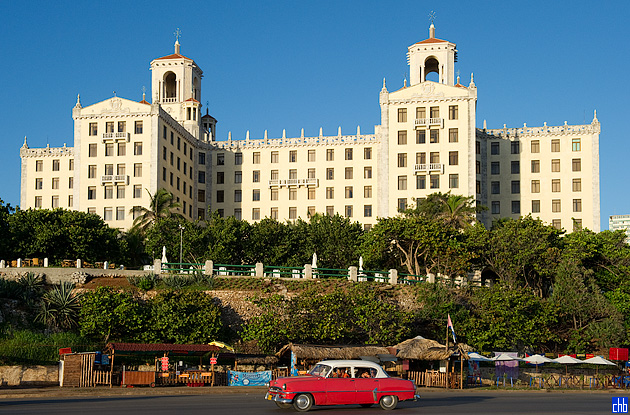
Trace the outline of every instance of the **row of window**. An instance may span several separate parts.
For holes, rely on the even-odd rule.
[[[55,195],[51,196],[51,208],[58,208],[60,207],[59,200],[60,200],[58,195]],[[35,196],[34,205],[35,208],[42,208],[43,206],[43,197],[41,196]],[[69,194],[68,199],[68,206],[69,208],[73,207],[73,196]]]
[[[432,174],[428,175],[429,181],[429,189],[436,189],[440,188],[440,174]],[[459,188],[459,174],[449,174],[448,179],[448,184],[449,188],[454,189]],[[427,175],[416,175],[416,189],[427,189]],[[397,180],[398,190],[408,190],[408,181],[406,175],[400,175]]]
[[[55,190],[59,190],[60,178],[56,177],[52,177],[54,178],[51,178],[51,189]],[[36,178],[35,181],[35,190],[43,190],[43,183],[44,179],[42,178]],[[72,189],[73,187],[73,177],[69,177],[68,180],[68,189]]]
[[[408,157],[407,153],[398,153],[397,158],[397,167],[407,167],[407,161]],[[426,152],[417,152],[415,155],[415,164],[427,164]],[[429,163],[434,164],[440,163],[440,152],[429,152]],[[449,165],[458,165],[458,151],[449,151]]]
[[[178,156],[175,158],[174,152],[170,152],[170,165],[174,167],[179,171],[182,171],[182,159]],[[188,173],[189,178],[192,179],[193,177],[193,171],[192,162],[189,168],[186,161],[183,161],[183,172],[185,176]],[[166,161],[168,160],[167,155],[167,148],[163,146],[163,160]]]
[[[344,151],[344,160],[351,161],[354,159],[354,148],[346,148]],[[298,162],[298,150],[290,150],[288,156],[288,162],[293,163]],[[280,151],[272,151],[270,154],[270,163],[280,163]],[[239,152],[234,153],[234,165],[243,165],[243,153]],[[367,147],[363,149],[363,156],[364,160],[368,160],[372,159],[372,147]],[[316,162],[316,150],[307,150],[307,162]],[[261,164],[261,152],[252,152],[252,164]],[[335,149],[326,149],[326,161],[334,161],[335,157]],[[225,153],[217,153],[217,165],[225,165]],[[200,153],[199,164],[205,164],[205,153]]]
[[[108,157],[111,156],[127,156],[127,143],[123,142],[113,143],[104,143],[104,155]],[[98,157],[98,143],[90,143],[88,146],[88,157]],[[138,156],[142,155],[143,151],[143,146],[142,142],[133,142],[133,155]]]
[[[561,179],[551,179],[551,192],[561,192]],[[491,194],[501,194],[501,182],[497,181],[491,181]],[[540,180],[531,180],[531,193],[540,193],[541,189],[541,184]],[[572,181],[572,192],[581,192],[581,178],[573,178]],[[520,180],[512,180],[511,183],[511,193],[516,194],[520,193]]]
[[[43,166],[45,161],[41,160],[36,160],[35,163],[35,168],[36,172],[41,172],[44,170]],[[58,159],[53,159],[52,162],[52,171],[60,171],[60,167],[61,161]],[[70,159],[69,161],[68,159],[68,170],[70,171],[74,170],[74,159]]]
[[[298,219],[298,207],[289,207],[288,216],[290,220]],[[344,205],[344,215],[350,218],[354,216],[354,206],[350,205]],[[372,217],[373,211],[372,205],[363,205],[363,217]],[[261,208],[252,208],[252,220],[261,220]],[[279,218],[279,207],[271,207],[269,217],[278,220]],[[316,210],[315,206],[308,206],[306,214],[308,218],[316,214]],[[335,214],[335,206],[326,206],[325,211],[326,214],[331,216]],[[234,211],[234,217],[239,220],[242,219],[242,209],[236,208]],[[224,215],[223,209],[218,209],[220,217]]]
[[[440,143],[440,130],[436,129],[429,129],[429,143]],[[419,129],[415,131],[416,137],[416,144],[426,144],[426,139],[427,131],[425,130]],[[448,143],[458,143],[458,128],[450,128],[448,131]],[[405,130],[399,130],[398,133],[398,145],[406,145],[408,142],[408,132]]]
[[[516,160],[510,161],[510,170],[511,174],[520,174],[520,161]],[[574,158],[571,162],[571,168],[573,172],[581,172],[581,158]],[[551,172],[561,172],[561,159],[551,159]],[[491,163],[491,174],[496,175],[501,174],[500,161],[495,161]],[[540,160],[531,160],[531,173],[540,173]]]
[[[115,133],[113,132],[123,133],[127,132],[127,125],[126,121],[120,121],[116,122],[110,121],[112,122],[105,122],[105,133]],[[89,122],[89,136],[98,136],[98,122]],[[134,134],[143,134],[143,121],[139,120],[134,122]]]
[[[449,120],[458,120],[458,105],[450,105],[448,110]],[[427,118],[427,107],[416,107],[415,109],[416,119],[423,119]],[[407,108],[398,108],[397,117],[399,123],[407,122]],[[440,118],[440,110],[439,106],[430,106],[429,109],[429,118]]]
[[[554,213],[561,213],[561,199],[552,199],[551,204],[551,211]],[[501,214],[501,206],[500,201],[491,201],[491,214]],[[582,212],[582,203],[581,199],[573,199],[572,204],[573,212],[577,213]],[[541,200],[532,200],[532,213],[541,213]],[[520,201],[511,201],[512,208],[511,211],[512,214],[516,214],[520,213]]]
[[[216,184],[225,184],[225,172],[220,171],[216,173]],[[261,180],[261,170],[254,170],[252,173],[252,182],[257,183]],[[345,167],[344,174],[345,179],[353,179],[353,167]],[[372,179],[372,167],[367,165],[364,169],[364,179]],[[242,183],[242,171],[234,171],[234,183],[238,184]],[[326,180],[334,180],[334,168],[326,168]],[[288,172],[288,179],[298,179],[298,174],[297,169],[290,169]],[[316,178],[316,168],[311,168],[307,170],[307,178],[312,179]],[[271,180],[279,180],[279,170],[271,170]],[[200,172],[200,183],[205,183],[205,172]]]
[[[175,187],[177,191],[182,191],[185,196],[186,194],[189,198],[193,198],[193,194],[192,185],[188,185],[186,181],[182,180],[178,175],[176,178],[173,172],[168,172],[164,166],[162,172],[162,182],[169,183],[171,187]]]
[[[298,189],[292,187],[288,189],[288,200],[298,200]],[[345,198],[350,199],[354,197],[354,186],[345,186],[344,191]],[[316,188],[312,187],[307,188],[307,200],[316,200]],[[221,203],[225,202],[225,190],[217,190],[216,195],[216,202]],[[270,201],[279,200],[279,189],[273,187],[270,191]],[[326,187],[325,191],[326,199],[334,199],[335,190],[334,187]],[[372,186],[363,186],[363,192],[364,198],[372,198]],[[252,189],[252,201],[261,201],[261,196],[260,189]],[[242,201],[242,190],[234,190],[234,202],[238,203]],[[199,191],[199,199],[205,198],[205,192]]]
[[[183,143],[183,148],[184,156],[188,156],[191,162],[193,160],[193,149],[192,145],[188,147],[188,143],[179,136],[178,135],[176,141],[174,131],[170,131],[170,145],[177,148],[177,150],[182,150],[182,141]],[[163,139],[168,140],[167,136],[168,131],[166,126],[163,126]],[[205,158],[205,153],[204,156]]]
[[[491,142],[490,149],[490,155],[500,155],[501,142],[494,141],[496,142]],[[560,139],[552,139],[550,142],[550,146],[551,152],[561,152]],[[510,141],[510,154],[520,154],[520,141]],[[571,147],[573,152],[577,152],[581,151],[581,138],[573,138],[571,142]],[[540,153],[540,140],[531,140],[531,153]]]

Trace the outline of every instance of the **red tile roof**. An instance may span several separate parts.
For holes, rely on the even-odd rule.
[[[428,39],[415,43],[417,44],[421,44],[438,43],[448,43],[448,41],[435,38],[428,38]]]
[[[197,354],[221,350],[217,346],[205,344],[149,344],[127,343],[109,343],[107,346],[107,350],[111,352],[129,352],[136,353],[169,352],[175,354]]]
[[[187,102],[189,101],[199,103],[199,101],[193,98],[190,98],[184,101]]]
[[[150,103],[143,99],[142,101],[139,101],[139,103],[150,105],[151,105]]]
[[[155,59],[156,60],[175,59],[183,59],[192,61],[193,60],[180,54],[172,54],[170,55]]]

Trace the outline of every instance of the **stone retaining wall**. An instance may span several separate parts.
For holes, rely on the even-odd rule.
[[[50,386],[59,385],[59,366],[55,365],[50,366],[0,366],[0,387],[14,387],[37,386]]]
[[[90,268],[73,268],[31,267],[23,267],[19,268],[4,268],[0,269],[0,277],[8,279],[17,279],[24,275],[31,273],[38,275],[44,275],[44,280],[46,284],[59,284],[63,282],[85,283],[85,280],[81,281],[84,277],[87,281],[91,278],[104,276],[111,277],[116,277],[141,276],[149,273],[152,271],[134,270],[102,269]]]

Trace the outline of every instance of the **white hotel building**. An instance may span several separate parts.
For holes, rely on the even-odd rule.
[[[380,217],[393,216],[416,199],[438,191],[471,196],[489,209],[478,218],[488,226],[495,219],[530,214],[569,232],[579,225],[599,232],[599,122],[595,116],[591,124],[492,129],[476,128],[477,89],[472,77],[466,86],[453,77],[458,54],[454,43],[436,38],[432,24],[429,38],[408,47],[409,85],[390,93],[384,81],[379,96],[381,119],[373,133],[327,136],[301,137],[256,138],[216,140],[216,119],[201,113],[201,80],[203,73],[193,60],[180,54],[178,42],[174,54],[152,60],[152,103],[114,97],[83,108],[79,98],[73,110],[75,147],[30,149],[25,141],[22,147],[21,208],[65,208],[97,213],[111,226],[128,230],[134,220],[129,213],[133,206],[148,206],[149,196],[162,187],[173,193],[187,219],[203,219],[213,211],[254,222],[268,216],[282,221],[308,217],[316,212],[345,215],[369,228]],[[426,80],[430,73],[436,73],[438,81]]]

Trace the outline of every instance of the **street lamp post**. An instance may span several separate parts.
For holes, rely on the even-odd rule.
[[[183,231],[184,227],[180,224],[178,226],[180,230],[180,255],[179,260],[180,264],[180,268],[183,268],[182,263],[183,244]]]

